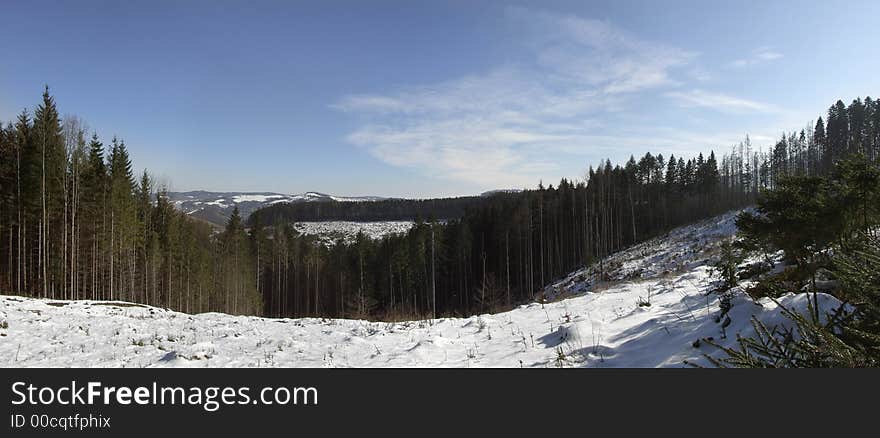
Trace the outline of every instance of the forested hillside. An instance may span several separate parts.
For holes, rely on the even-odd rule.
[[[128,300],[192,312],[217,311],[248,314],[395,318],[443,314],[469,314],[499,309],[531,298],[547,283],[608,254],[690,222],[753,203],[761,188],[772,188],[787,175],[823,175],[838,159],[859,151],[874,162],[880,154],[880,108],[871,98],[832,105],[827,115],[803,130],[784,135],[767,151],[752,145],[748,138],[722,154],[709,151],[691,158],[649,153],[619,165],[607,161],[589,169],[583,181],[567,181],[517,193],[499,193],[464,206],[437,204],[459,214],[426,214],[406,235],[328,246],[316,244],[316,237],[300,236],[288,221],[305,219],[295,215],[255,213],[248,231],[235,210],[224,231],[217,233],[172,208],[163,188],[156,188],[148,173],[135,178],[124,141],[113,138],[107,146],[76,117],[61,118],[47,87],[40,104],[3,127],[0,137],[0,289],[18,294],[55,298]],[[330,202],[331,208],[310,219],[328,219],[346,208],[372,208]],[[361,220],[376,219],[375,212],[363,211]],[[400,204],[402,211],[420,203]],[[455,217],[441,223],[429,218]]]
[[[264,225],[272,225],[303,221],[373,221],[449,219],[462,217],[467,208],[479,205],[485,198],[471,195],[470,197],[465,197],[430,199],[388,199],[369,202],[352,202],[329,200],[318,203],[281,203],[262,208],[249,217],[249,225],[259,221]]]
[[[250,214],[259,209],[270,205],[300,203],[347,202],[371,202],[385,199],[380,197],[370,196],[351,197],[330,195],[316,192],[308,192],[297,194],[285,194],[269,192],[211,192],[198,190],[186,192],[168,192],[167,195],[174,206],[191,217],[201,219],[222,228],[228,221],[232,214],[234,207],[238,207],[241,217],[245,220],[249,219]]]
[[[608,161],[588,170],[585,181],[570,181],[517,193],[499,193],[466,210],[464,217],[443,223],[419,222],[404,236],[390,236],[378,242],[363,238],[352,244],[321,248],[297,238],[289,224],[280,223],[264,228],[257,213],[254,217],[252,237],[263,261],[259,286],[269,315],[321,315],[393,318],[442,314],[468,314],[497,310],[533,297],[542,286],[576,268],[600,260],[603,256],[662,233],[674,227],[753,203],[762,190],[775,187],[786,175],[826,175],[838,159],[859,152],[873,160],[880,154],[880,114],[877,101],[856,99],[848,108],[839,101],[827,111],[828,129],[822,117],[801,131],[785,134],[767,151],[753,146],[748,137],[719,158],[712,152],[689,158],[648,154],[618,166]]]

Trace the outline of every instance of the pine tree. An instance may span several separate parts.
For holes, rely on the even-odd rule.
[[[819,117],[815,124],[815,126],[808,145],[807,154],[807,160],[808,176],[817,176],[823,167],[821,160],[825,142],[825,132],[824,123],[821,117]]]
[[[149,303],[153,302],[149,293],[152,289],[151,280],[151,273],[156,259],[155,255],[157,240],[154,236],[152,220],[153,210],[152,200],[153,196],[153,182],[148,172],[144,170],[137,188],[137,200],[136,213],[139,226],[138,233],[138,268],[139,280],[135,288],[141,301]]]
[[[40,208],[38,238],[38,274],[40,295],[44,297],[55,296],[55,280],[59,276],[61,255],[60,240],[55,231],[62,226],[61,219],[63,212],[63,181],[65,173],[65,157],[60,118],[53,99],[46,85],[43,95],[43,100],[35,111],[33,128],[34,140],[39,156],[39,172]]]
[[[136,245],[138,232],[137,215],[135,201],[135,182],[132,170],[132,166],[124,142],[116,140],[115,136],[111,142],[108,170],[110,229],[110,268],[109,291],[111,298],[116,297],[129,300],[134,289],[134,265],[135,257],[133,249]]]
[[[785,137],[777,142],[773,150],[771,166],[772,172],[772,176],[771,187],[778,183],[779,180],[788,175],[788,146]]]
[[[106,203],[108,188],[107,171],[104,159],[104,149],[96,134],[93,134],[89,146],[88,156],[83,171],[83,188],[82,247],[86,252],[84,259],[89,267],[84,283],[91,299],[103,298],[104,284],[104,263],[106,251],[105,240]]]
[[[838,100],[836,104],[831,107],[828,112],[827,140],[825,154],[824,158],[826,171],[830,171],[835,161],[843,156],[848,151],[849,133],[849,125],[847,111],[845,106],[842,101]]]
[[[865,126],[866,120],[866,109],[860,98],[856,98],[847,108],[846,111],[848,126],[848,134],[846,155],[857,153],[868,155],[868,148],[866,148],[867,138]]]

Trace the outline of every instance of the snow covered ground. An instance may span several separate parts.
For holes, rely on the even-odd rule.
[[[386,221],[364,222],[338,221],[323,221],[321,222],[298,222],[294,224],[294,228],[303,235],[317,235],[323,244],[328,245],[332,245],[340,239],[347,243],[351,243],[355,241],[358,232],[362,232],[368,237],[374,239],[380,239],[385,236],[393,234],[403,234],[409,231],[415,222],[409,221]]]
[[[716,321],[719,311],[717,295],[705,293],[711,282],[707,260],[713,256],[719,241],[735,231],[732,214],[676,230],[664,237],[632,248],[607,259],[604,281],[595,269],[577,271],[566,279],[548,287],[544,296],[560,296],[552,302],[528,304],[500,314],[395,323],[324,319],[274,319],[216,314],[191,315],[134,304],[82,301],[54,301],[0,295],[0,366],[197,367],[682,367],[685,361],[708,365],[702,354],[718,354],[714,347],[693,341],[710,337],[721,344],[732,345],[737,334],[753,335],[750,319],[753,314],[769,326],[788,323],[777,306],[768,300],[756,303],[741,294],[734,297],[727,327]],[[788,295],[780,301],[788,308],[806,309],[806,295]],[[820,307],[830,309],[839,304],[832,296],[820,295]]]

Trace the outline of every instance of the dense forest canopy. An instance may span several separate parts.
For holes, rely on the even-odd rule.
[[[648,153],[619,165],[606,161],[590,168],[583,181],[568,181],[518,193],[500,193],[484,198],[390,203],[386,214],[368,205],[330,203],[319,212],[296,206],[275,206],[252,216],[249,231],[236,211],[221,233],[176,211],[148,173],[135,178],[125,142],[115,138],[106,145],[76,117],[61,118],[47,87],[39,105],[0,129],[0,290],[55,299],[102,299],[135,301],[190,312],[216,311],[277,316],[315,316],[393,318],[487,312],[532,299],[544,285],[580,266],[599,262],[605,255],[690,222],[753,203],[761,189],[773,188],[788,175],[825,175],[839,159],[858,152],[874,163],[880,155],[880,109],[875,99],[854,100],[849,106],[839,101],[807,129],[783,135],[767,152],[754,147],[747,138],[719,157],[712,151],[689,158]],[[405,235],[373,240],[360,236],[353,244],[319,245],[314,237],[298,235],[289,221],[359,216],[361,220],[388,219],[391,213],[423,218]]]
[[[303,221],[374,221],[450,219],[462,217],[466,209],[481,203],[486,198],[474,196],[465,197],[430,199],[389,199],[366,202],[336,201],[332,200],[302,203],[278,203],[259,209],[248,218],[248,224],[253,225],[257,220],[264,226]]]

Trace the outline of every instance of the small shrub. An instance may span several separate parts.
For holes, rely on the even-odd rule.
[[[556,349],[557,357],[556,355],[555,363],[558,368],[563,368],[566,360],[566,355],[562,346],[558,346]]]
[[[797,269],[788,269],[779,274],[767,277],[750,287],[746,289],[746,293],[755,300],[766,297],[773,298],[778,298],[788,292],[800,290],[802,286],[806,284],[809,278],[805,278],[803,270]]]
[[[759,261],[757,262],[748,264],[741,269],[738,276],[740,280],[751,279],[767,273],[772,270],[773,266],[772,264],[765,261]]]
[[[721,282],[719,287],[719,291],[724,292],[736,287],[739,283],[740,278],[738,274],[738,266],[744,259],[742,252],[737,249],[732,241],[726,241],[721,244],[719,259],[711,265],[716,275],[720,278]]]
[[[647,296],[645,297],[639,296],[636,302],[637,306],[642,307],[650,307],[651,305],[651,298],[653,294],[653,287],[649,285],[647,292]]]

